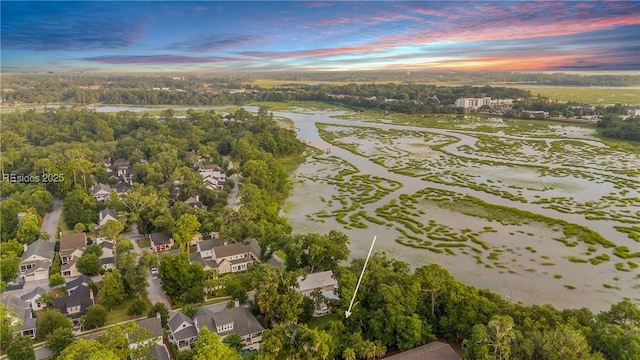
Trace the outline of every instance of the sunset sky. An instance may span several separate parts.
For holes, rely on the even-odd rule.
[[[339,2],[265,1],[249,2],[13,2],[2,0],[1,5],[1,71],[190,71],[276,71],[299,70],[315,71],[390,70],[640,70],[640,1],[598,2],[505,1],[489,2],[462,1],[442,2],[367,1]]]

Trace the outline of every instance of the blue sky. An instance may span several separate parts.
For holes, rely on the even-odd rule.
[[[309,2],[298,1],[220,2],[35,2],[2,0],[1,5],[1,71],[73,71],[78,70],[101,71],[281,71],[298,70],[321,71],[368,70],[640,70],[640,2],[553,2],[549,1],[485,2],[474,1],[438,2],[397,1]]]

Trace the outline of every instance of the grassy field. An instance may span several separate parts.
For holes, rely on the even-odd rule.
[[[339,321],[341,317],[339,313],[333,313],[324,316],[318,317],[314,317],[307,323],[308,327],[313,329],[317,328],[321,329],[327,324],[331,321]]]
[[[508,85],[510,87],[519,88],[525,90],[529,90],[534,96],[539,95],[551,98],[560,101],[576,102],[597,105],[617,104],[618,103],[632,105],[640,105],[640,88],[619,89],[588,87],[540,87],[530,86]]]
[[[131,297],[126,299],[120,304],[114,307],[108,314],[107,321],[105,325],[108,325],[134,319],[145,316],[146,312],[141,316],[135,315],[128,315],[127,312],[133,303],[137,298],[135,297]],[[145,294],[144,298],[146,305],[147,309],[150,309],[152,305],[150,301]]]

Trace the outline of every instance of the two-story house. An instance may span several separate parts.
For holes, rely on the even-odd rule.
[[[47,290],[39,286],[27,293],[22,295],[20,298],[22,300],[34,311],[42,310],[47,306],[42,300],[42,296],[48,292]]]
[[[171,343],[175,344],[179,351],[191,349],[192,344],[197,341],[198,331],[194,324],[192,319],[178,311],[172,314],[168,322],[169,333],[168,338]]]
[[[45,280],[49,278],[49,270],[53,262],[55,251],[55,242],[51,241],[51,242],[41,239],[39,239],[28,245],[21,257],[20,268],[20,273],[23,275],[25,282],[41,280]]]
[[[58,310],[63,314],[72,319],[74,324],[74,328],[77,329],[81,328],[82,324],[80,318],[86,313],[87,309],[95,304],[94,299],[93,292],[89,287],[79,286],[76,290],[72,291],[70,295],[68,295],[54,299],[51,307]]]
[[[178,311],[174,313],[168,321],[169,331],[169,341],[175,344],[178,350],[182,351],[190,348],[197,341],[198,335],[202,328],[206,327],[211,331],[216,332],[222,339],[232,333],[236,333],[242,337],[244,341],[244,349],[258,350],[262,342],[262,336],[264,328],[253,315],[247,307],[241,307],[237,301],[234,308],[228,308],[218,311],[212,311],[205,307],[198,309],[193,319],[192,319]]]
[[[65,234],[60,237],[60,244],[61,272],[64,277],[73,277],[81,275],[76,266],[77,261],[83,253],[87,245],[86,234],[84,233],[74,233],[72,234]]]
[[[111,241],[104,237],[96,237],[96,244],[100,246],[102,250],[102,253],[99,258],[101,262],[103,269],[107,270],[111,269],[115,269],[115,244]]]
[[[99,184],[94,185],[91,190],[94,197],[98,202],[104,202],[108,199],[110,195],[112,190],[113,190],[110,185],[97,183]]]
[[[215,269],[220,274],[243,271],[248,269],[254,261],[251,252],[251,248],[247,245],[239,243],[233,243],[229,244],[225,242],[222,246],[217,239],[200,241],[196,245],[198,251],[190,256],[191,261],[196,261],[201,262],[205,270],[210,270]]]
[[[104,209],[99,212],[98,217],[98,228],[100,228],[105,225],[108,221],[118,221],[118,217],[114,209]]]
[[[31,308],[27,302],[14,295],[8,295],[2,299],[3,305],[9,309],[9,316],[11,325],[17,328],[13,331],[17,334],[35,339],[36,335],[36,319]]]
[[[128,337],[129,345],[127,346],[131,349],[136,349],[145,346],[150,346],[148,355],[157,360],[170,360],[169,352],[163,341],[164,334],[159,313],[158,316],[145,319],[137,320],[136,323],[140,328],[149,332],[149,336],[141,336],[135,333]],[[131,355],[132,359],[136,360],[135,351]],[[141,359],[145,359],[147,357],[142,356]]]
[[[338,283],[334,276],[332,271],[324,271],[300,276],[298,279],[298,285],[296,290],[303,295],[311,298],[315,300],[315,308],[314,315],[319,316],[329,313],[329,308],[326,304],[328,300],[338,300],[339,298],[336,294]],[[320,296],[315,296],[317,294]]]
[[[262,342],[263,327],[251,313],[247,307],[242,307],[236,302],[235,308],[226,308],[217,312],[212,312],[205,308],[199,308],[194,317],[194,326],[200,331],[201,328],[206,326],[210,330],[217,333],[222,339],[232,333],[240,335],[244,341],[244,349],[248,349],[255,350],[259,349]]]

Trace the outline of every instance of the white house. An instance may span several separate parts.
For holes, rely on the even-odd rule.
[[[45,280],[49,278],[49,270],[53,262],[55,251],[55,242],[50,242],[39,238],[38,240],[28,245],[26,250],[22,254],[20,265],[20,273],[24,276],[25,282],[41,280]]]
[[[109,185],[105,184],[99,184],[101,183],[94,185],[92,188],[92,193],[95,198],[98,202],[102,202],[106,201],[109,197],[113,189]]]

